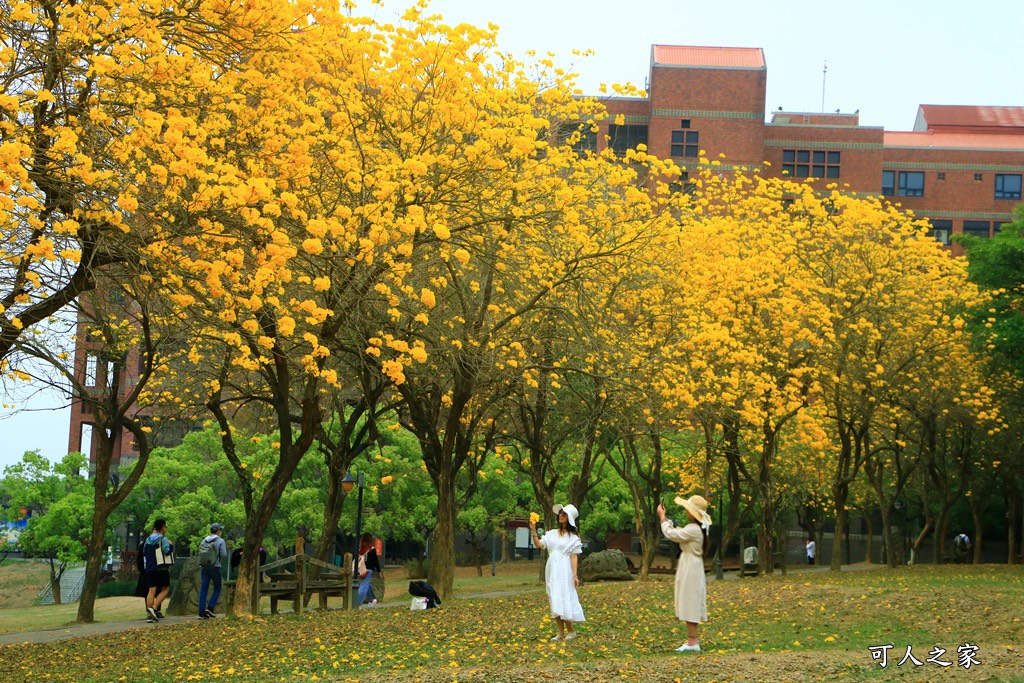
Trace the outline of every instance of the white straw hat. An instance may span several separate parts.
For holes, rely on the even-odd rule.
[[[569,524],[578,529],[577,521],[579,513],[576,507],[570,504],[567,505],[555,504],[552,509],[557,516],[560,512],[565,512],[568,518]]]

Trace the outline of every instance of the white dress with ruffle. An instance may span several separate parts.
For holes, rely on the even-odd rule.
[[[571,622],[584,622],[585,618],[575,587],[571,556],[582,554],[582,542],[578,535],[567,533],[561,536],[556,528],[545,533],[541,540],[549,555],[545,569],[546,587],[549,598],[552,616]]]

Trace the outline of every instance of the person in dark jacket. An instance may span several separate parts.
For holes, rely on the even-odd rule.
[[[143,546],[144,544],[144,539],[140,537],[137,552],[135,556],[136,563],[136,567],[138,571],[138,577],[136,586],[133,595],[136,597],[143,598],[145,603],[148,596],[148,585],[146,579],[144,552]],[[146,617],[148,619],[149,615],[147,610]]]
[[[372,534],[366,533],[361,536],[360,541],[359,555],[354,561],[354,572],[359,580],[358,599],[357,605],[361,607],[366,602],[367,598],[371,598],[370,607],[376,606],[377,602],[371,583],[374,573],[381,574],[381,569],[378,556],[373,541]]]

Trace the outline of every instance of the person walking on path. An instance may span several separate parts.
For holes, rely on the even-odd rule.
[[[529,524],[535,547],[547,549],[549,555],[545,569],[546,587],[549,598],[551,614],[558,628],[558,634],[552,637],[552,641],[569,640],[576,638],[573,623],[586,621],[576,590],[579,585],[578,570],[579,556],[582,552],[582,543],[578,530],[578,509],[571,505],[555,505],[552,510],[558,515],[558,528],[547,531],[541,539],[537,536],[535,522],[531,520]]]
[[[677,651],[700,651],[698,636],[698,623],[708,621],[706,602],[706,581],[704,569],[704,557],[708,542],[708,530],[711,524],[711,519],[707,512],[707,501],[698,494],[687,499],[676,497],[674,502],[686,511],[690,522],[681,528],[675,527],[673,521],[667,518],[664,503],[657,508],[663,535],[669,540],[679,544],[681,551],[677,566],[674,595],[676,617],[687,624],[687,641]]]
[[[815,565],[815,559],[816,545],[813,539],[809,538],[808,539],[806,544],[807,562],[808,565]]]
[[[372,579],[375,573],[381,575],[381,569],[372,534],[364,533],[360,538],[359,556],[355,561],[355,574],[359,578],[358,599],[358,606],[362,607],[368,596],[371,600],[370,607],[376,606],[377,600],[372,587]]]
[[[145,539],[140,537],[135,558],[138,575],[136,586],[133,595],[144,600],[144,604],[149,607],[148,596],[149,592],[146,580],[145,561],[144,547]],[[149,618],[148,609],[146,615],[147,621]]]
[[[221,592],[222,584],[222,560],[228,558],[226,543],[221,536],[223,526],[216,522],[210,525],[210,533],[199,545],[199,558],[201,577],[201,583],[198,602],[198,615],[200,619],[208,619],[215,618],[214,612]],[[212,582],[213,590],[207,603],[208,588]]]
[[[165,559],[173,556],[174,546],[166,537],[166,521],[162,519],[157,519],[154,524],[153,531],[144,544],[146,579],[148,590],[146,601],[147,612],[150,617],[146,620],[153,624],[164,617],[160,608],[170,591],[170,577],[169,564]]]

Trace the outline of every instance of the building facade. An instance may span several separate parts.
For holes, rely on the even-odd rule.
[[[1024,170],[1024,107],[956,106],[920,105],[913,131],[887,131],[880,127],[859,126],[859,113],[773,112],[766,122],[767,67],[762,49],[653,45],[646,98],[610,98],[603,101],[612,116],[600,124],[599,133],[583,143],[598,151],[610,146],[621,151],[642,141],[653,155],[671,158],[684,169],[696,169],[701,150],[709,159],[724,154],[723,169],[756,168],[769,177],[813,178],[822,188],[833,181],[852,193],[882,195],[932,222],[932,235],[948,246],[955,233],[991,237],[1002,224],[1013,219],[1013,208],[1021,201]]]

